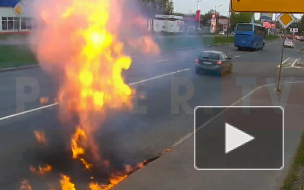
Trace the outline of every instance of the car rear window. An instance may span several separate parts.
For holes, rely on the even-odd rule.
[[[199,56],[202,58],[206,59],[219,60],[220,59],[220,55],[215,53],[204,52]]]
[[[253,31],[253,26],[250,24],[238,24],[237,26],[237,30],[240,31]]]

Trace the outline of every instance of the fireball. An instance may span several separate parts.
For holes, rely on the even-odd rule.
[[[100,147],[95,139],[95,134],[103,122],[109,109],[132,109],[132,105],[131,100],[135,92],[125,83],[122,73],[130,68],[132,61],[131,57],[126,54],[126,46],[141,50],[144,53],[158,53],[159,49],[153,41],[151,37],[146,36],[124,41],[121,35],[124,25],[127,21],[122,19],[121,13],[123,9],[123,5],[125,1],[117,0],[63,0],[59,3],[54,0],[47,0],[34,2],[38,28],[35,31],[32,36],[34,44],[32,49],[36,54],[40,65],[48,72],[58,77],[61,77],[61,83],[57,99],[60,105],[64,105],[68,113],[77,115],[79,122],[74,133],[71,137],[70,146],[73,159],[79,159],[87,170],[93,167],[97,163],[105,167],[109,167],[110,161],[103,158],[99,151]],[[91,189],[110,189],[128,176],[126,175],[112,175],[108,186],[93,184],[89,185]],[[75,188],[68,176],[62,176],[61,184],[65,189],[74,190]],[[94,165],[84,159],[86,152],[92,153],[93,158],[89,160],[95,160]],[[142,25],[138,16],[135,23]],[[127,167],[125,172],[130,171],[131,167]]]

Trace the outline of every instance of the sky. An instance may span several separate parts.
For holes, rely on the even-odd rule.
[[[211,9],[215,9],[215,6],[220,5],[216,10],[222,15],[227,16],[228,14],[230,4],[230,0],[200,0],[199,6],[202,13],[202,14],[206,13]],[[173,0],[174,4],[175,12],[183,13],[187,14],[192,13],[193,15],[197,9],[197,0]],[[259,14],[255,14],[255,19],[259,19],[260,14],[258,13]],[[294,15],[298,18],[301,18],[301,15]]]

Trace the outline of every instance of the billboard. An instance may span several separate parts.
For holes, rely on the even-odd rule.
[[[264,22],[263,25],[264,27],[268,29],[272,29],[276,28],[276,27],[275,23],[268,22]]]
[[[273,13],[261,13],[260,18],[261,22],[267,22],[272,21],[273,15]]]
[[[229,20],[227,19],[229,18],[219,18],[218,20],[218,24],[224,25],[228,25]]]
[[[216,14],[212,14],[211,17],[211,22],[210,31],[211,33],[215,33],[216,29],[216,27],[217,21],[216,23],[217,17],[216,19],[217,15]]]
[[[299,30],[298,28],[290,28],[290,32],[296,33],[300,31]]]

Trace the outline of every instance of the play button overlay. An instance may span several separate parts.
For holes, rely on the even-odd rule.
[[[225,140],[225,152],[226,154],[243,145],[255,139],[254,138],[254,137],[234,127],[227,123],[225,125],[225,133],[226,131]]]
[[[197,170],[281,170],[284,166],[284,128],[283,124],[284,118],[284,110],[280,107],[196,107],[194,117],[195,128],[194,143],[194,165]]]

